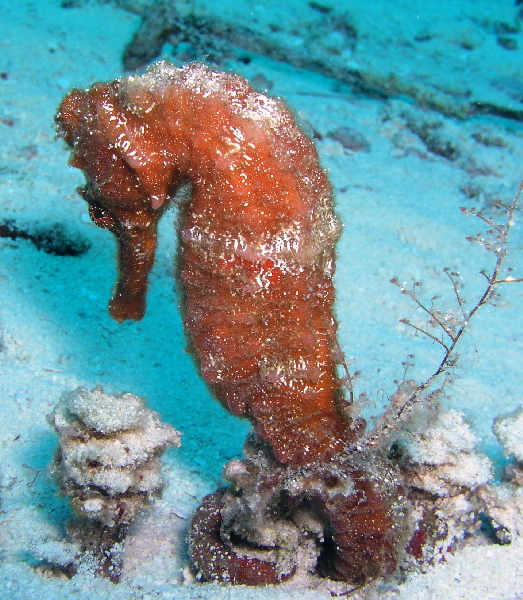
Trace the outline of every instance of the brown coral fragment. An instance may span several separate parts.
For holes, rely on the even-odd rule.
[[[245,446],[246,460],[232,460],[225,468],[225,477],[234,482],[231,488],[206,497],[193,519],[190,538],[191,555],[200,579],[253,585],[282,582],[298,571],[301,577],[311,577],[311,573],[361,586],[377,577],[393,574],[398,563],[399,517],[402,513],[398,501],[401,491],[390,472],[381,479],[351,465],[351,461],[339,461],[328,464],[316,463],[297,469],[278,464],[267,445],[252,437]],[[387,471],[385,464],[374,467],[379,471]]]
[[[200,580],[247,585],[270,584],[278,584],[290,578],[294,572],[294,568],[288,573],[280,573],[274,563],[243,555],[226,545],[221,535],[222,515],[225,491],[221,490],[205,497],[194,515],[191,525],[190,547],[192,559]]]
[[[381,575],[389,575],[395,571],[397,564],[397,553],[395,548],[393,535],[394,523],[389,503],[365,473],[357,470],[350,473],[353,489],[350,494],[337,494],[324,503],[332,533],[333,551],[324,555],[319,571],[335,580],[349,581],[360,586]]]

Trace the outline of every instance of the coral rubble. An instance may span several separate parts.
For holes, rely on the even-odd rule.
[[[499,417],[494,421],[493,430],[496,436],[503,447],[507,456],[512,457],[516,459],[516,464],[514,469],[518,469],[522,484],[523,481],[523,407],[520,407],[510,413]]]
[[[112,396],[105,394],[100,386],[90,392],[81,388],[63,395],[59,403],[48,418],[60,436],[60,447],[54,469],[63,493],[72,498],[73,507],[77,513],[100,522],[109,527],[131,522],[135,516],[161,488],[160,465],[159,455],[165,448],[180,446],[180,434],[170,426],[161,422],[158,415],[145,406],[143,399],[129,393]]]
[[[74,511],[81,519],[69,524],[69,535],[86,550],[91,546],[99,546],[94,552],[102,559],[101,571],[112,578],[117,575],[111,560],[104,567],[103,556],[115,553],[114,546],[121,543],[125,536],[126,528],[160,491],[162,486],[160,454],[166,449],[180,446],[180,434],[171,426],[160,421],[158,414],[147,408],[143,399],[130,393],[122,393],[115,396],[105,394],[100,386],[90,392],[82,388],[64,394],[48,419],[60,436],[60,446],[52,469],[63,494],[70,497]]]
[[[522,405],[508,414],[499,416],[494,422],[493,431],[504,450],[505,454],[510,461],[506,467],[503,479],[500,485],[488,485],[482,491],[481,496],[486,508],[485,512],[490,521],[494,537],[500,544],[508,544],[517,536],[523,535],[523,409]]]
[[[465,421],[463,414],[453,410],[443,411],[437,408],[430,417],[431,421],[414,427],[410,424],[404,427],[394,445],[394,452],[401,471],[401,479],[409,493],[410,518],[414,532],[406,548],[408,554],[421,566],[440,560],[469,534],[475,532],[481,525],[480,516],[484,506],[478,493],[492,479],[492,467],[488,458],[479,454],[476,448],[478,441]],[[425,411],[420,411],[424,422],[428,417]]]
[[[365,465],[359,458],[314,463],[298,468],[282,465],[276,461],[269,446],[252,435],[244,447],[246,459],[228,462],[223,476],[232,483],[231,487],[208,496],[193,518],[190,541],[192,554],[200,580],[248,584],[279,583],[294,575],[306,580],[314,573],[334,579],[361,585],[379,576],[393,573],[397,565],[399,533],[405,498],[392,463],[376,456]]]

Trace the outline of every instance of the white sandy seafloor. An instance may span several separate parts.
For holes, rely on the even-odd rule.
[[[63,10],[57,1],[0,0],[0,98],[0,220],[8,218],[29,226],[63,223],[73,235],[92,242],[91,250],[78,257],[60,257],[37,250],[31,241],[0,239],[0,570],[0,597],[8,600],[38,598],[172,599],[331,598],[329,591],[287,587],[248,588],[197,584],[190,580],[185,539],[191,516],[203,497],[218,487],[224,462],[240,455],[249,425],[226,413],[208,393],[185,349],[177,291],[173,288],[174,232],[170,215],[164,219],[156,266],[151,281],[147,314],[141,323],[116,324],[105,310],[115,276],[113,236],[90,225],[85,205],[74,189],[83,182],[81,173],[69,167],[63,142],[54,140],[53,116],[60,99],[72,86],[87,87],[95,81],[114,79],[122,74],[121,54],[140,21],[136,15],[98,3]],[[338,211],[346,227],[339,245],[336,280],[340,340],[345,353],[360,373],[357,392],[367,392],[374,415],[404,375],[403,362],[416,355],[408,376],[422,381],[439,362],[440,349],[408,331],[397,321],[416,312],[389,279],[422,281],[428,297],[440,292],[451,298],[442,268],[448,266],[462,272],[466,296],[472,301],[485,285],[479,269],[490,266],[493,257],[463,239],[480,230],[480,223],[461,214],[458,207],[471,204],[462,190],[476,185],[482,199],[512,200],[523,173],[523,125],[511,120],[488,117],[459,121],[420,109],[405,98],[386,102],[354,96],[325,78],[260,58],[240,67],[249,79],[260,74],[273,83],[272,94],[285,97],[307,127],[318,134],[317,147],[336,191]],[[149,514],[136,523],[128,541],[123,580],[118,586],[84,573],[67,580],[38,568],[36,557],[51,540],[64,540],[69,509],[46,470],[57,448],[57,437],[45,418],[64,391],[98,385],[110,393],[129,391],[149,399],[150,406],[183,433],[182,446],[164,455],[166,489]],[[523,65],[523,34],[516,35],[520,50],[503,49],[479,22],[514,21],[515,3],[509,0],[441,2],[428,14],[424,3],[370,0],[360,15],[357,2],[346,2],[366,33],[352,61],[415,79],[417,75],[451,89],[455,80],[479,94],[495,80],[523,89],[523,73],[513,65]],[[462,350],[460,377],[447,390],[446,404],[464,412],[481,442],[480,449],[502,466],[502,450],[491,431],[492,420],[523,403],[523,322],[520,311],[523,287],[507,284],[496,308],[487,307],[475,319]],[[510,546],[472,544],[403,583],[370,587],[367,597],[417,599],[444,598],[523,599],[523,544],[517,539]],[[406,126],[405,113],[442,123],[439,130],[460,149],[460,159],[452,161],[432,153]],[[348,150],[328,135],[339,126],[351,126],[367,138],[371,152]],[[517,224],[511,238],[510,261],[522,276],[523,229]],[[299,10],[300,2],[274,3],[278,19]],[[418,31],[434,27],[429,47],[410,43]],[[465,35],[474,40],[477,50],[462,50],[455,40]],[[477,137],[502,140],[497,146],[477,142]]]

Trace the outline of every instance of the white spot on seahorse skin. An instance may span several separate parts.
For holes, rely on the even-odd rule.
[[[246,138],[240,128],[233,128],[232,131],[233,135],[239,140],[243,140]]]
[[[241,144],[238,143],[231,140],[227,140],[228,145],[231,146],[230,150],[225,153],[224,157],[226,158],[232,155],[239,153],[241,149]]]

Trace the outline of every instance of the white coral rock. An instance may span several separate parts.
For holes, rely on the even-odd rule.
[[[496,436],[503,447],[507,456],[513,457],[519,462],[523,462],[523,405],[509,414],[498,417],[495,421],[493,426],[493,430]]]
[[[462,413],[452,410],[440,413],[436,422],[427,428],[423,433],[409,436],[404,441],[410,466],[408,470],[413,484],[426,491],[441,496],[447,496],[457,494],[464,489],[472,490],[487,483],[492,477],[491,463],[487,457],[477,454],[474,450],[478,440],[466,422]]]
[[[179,447],[181,435],[171,426],[161,422],[158,414],[148,409],[144,399],[129,393],[114,395],[105,394],[100,386],[90,392],[82,388],[63,394],[58,404],[48,418],[60,436],[60,447],[54,468],[63,492],[72,498],[74,509],[84,516],[97,520],[110,527],[117,525],[129,523],[162,486],[159,454],[169,447]]]

